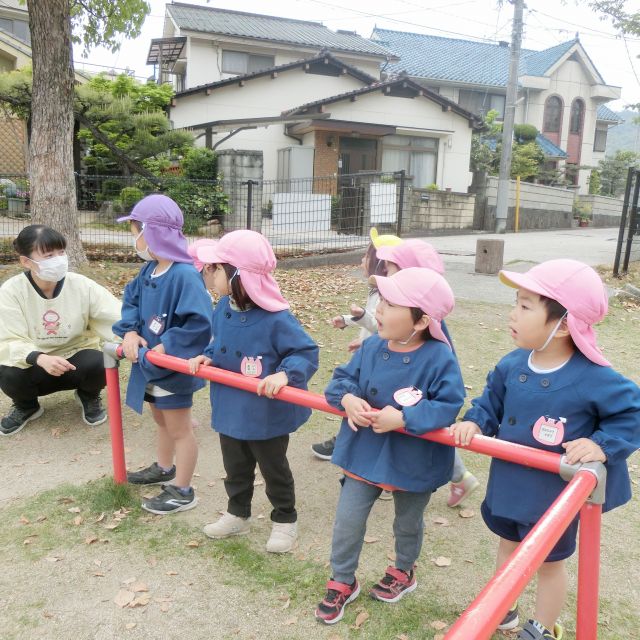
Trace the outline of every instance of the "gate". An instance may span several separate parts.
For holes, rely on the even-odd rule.
[[[633,168],[629,169],[625,192],[621,219],[616,250],[613,272],[615,276],[623,275],[627,273],[630,261],[640,261],[640,216],[638,211],[640,190],[640,169]]]

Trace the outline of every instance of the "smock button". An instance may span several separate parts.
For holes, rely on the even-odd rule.
[[[224,354],[227,350],[225,346],[221,347],[220,352]]]
[[[403,363],[407,364],[410,363],[411,360],[409,356],[404,356],[403,359]]]
[[[241,356],[242,358],[242,353],[240,351],[236,351],[235,353],[236,357],[240,358]]]
[[[541,386],[545,388],[550,386],[550,381],[547,379],[545,378],[541,380]]]
[[[376,388],[371,388],[370,390],[370,394],[373,395],[377,395],[377,391],[378,392]]]
[[[154,288],[154,289],[158,286],[154,283],[151,284],[152,288]]]
[[[521,374],[519,377],[519,381],[522,383],[526,382],[527,380],[527,375],[525,374]]]
[[[231,318],[231,314],[230,312],[226,312],[225,314],[225,318],[229,319]]]
[[[383,352],[382,357],[384,360],[388,360],[390,356],[389,353],[385,352]]]
[[[240,322],[242,323],[246,322],[246,316],[241,316],[240,318]]]
[[[515,417],[512,416],[508,418],[508,424],[510,425],[514,425],[516,424],[516,420]]]

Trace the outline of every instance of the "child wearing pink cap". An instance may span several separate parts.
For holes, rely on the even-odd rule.
[[[396,246],[381,246],[376,253],[378,259],[384,261],[384,265],[387,275],[392,275],[400,270],[412,267],[419,267],[431,269],[444,276],[445,268],[442,258],[434,247],[429,243],[420,239],[409,239]],[[453,474],[449,486],[450,490],[446,505],[452,508],[462,505],[467,499],[479,486],[477,478],[470,472],[466,468],[459,451],[455,448]],[[454,351],[453,342],[446,326],[443,321],[442,328]]]
[[[294,547],[297,537],[297,517],[293,476],[286,456],[290,434],[298,429],[310,416],[310,409],[277,400],[277,394],[283,386],[288,385],[304,389],[318,366],[318,347],[289,310],[289,305],[282,295],[272,273],[276,266],[276,259],[268,240],[256,231],[240,230],[226,234],[213,246],[200,246],[196,248],[197,259],[204,264],[203,275],[206,285],[221,297],[213,312],[212,326],[213,340],[200,356],[189,361],[193,373],[204,363],[260,379],[259,395],[211,382],[212,426],[219,434],[223,463],[226,471],[225,486],[228,496],[227,510],[219,520],[204,527],[204,533],[211,538],[225,538],[249,533],[251,524],[251,505],[254,487],[256,464],[260,468],[265,484],[266,493],[273,507],[271,514],[272,530],[265,549],[271,553],[286,553]]]
[[[126,398],[126,404],[139,413],[147,401],[157,427],[157,461],[142,470],[127,473],[128,482],[135,484],[162,484],[162,493],[152,498],[145,498],[141,506],[149,512],[161,515],[195,508],[197,501],[191,482],[197,459],[197,443],[193,431],[191,413],[193,393],[204,386],[204,381],[151,364],[144,358],[148,349],[182,358],[189,358],[201,353],[210,340],[211,299],[200,276],[193,266],[182,231],[183,219],[181,210],[171,198],[155,193],[142,199],[129,215],[118,221],[130,221],[136,252],[145,262],[136,278],[125,287],[121,320],[113,326],[114,333],[122,337],[124,354],[132,363]]]
[[[453,465],[454,448],[394,432],[402,427],[415,436],[447,426],[463,405],[464,388],[457,360],[442,329],[442,321],[454,306],[453,293],[443,277],[431,269],[407,268],[390,277],[372,276],[381,298],[376,313],[378,332],[363,342],[348,364],[337,368],[325,392],[326,401],[348,414],[341,424],[332,460],[345,471],[333,529],[331,557],[332,576],[327,585],[327,593],[315,612],[316,619],[332,625],[343,617],[344,607],[360,594],[360,585],[355,575],[371,508],[384,489],[392,490],[395,510],[393,526],[396,556],[394,565],[387,568],[384,577],[369,591],[372,598],[393,604],[417,587],[414,568],[423,540],[423,515],[432,493],[450,480]]]
[[[614,371],[597,346],[593,325],[605,317],[608,306],[606,291],[598,275],[590,266],[574,260],[556,259],[537,265],[524,274],[506,271],[499,272],[502,282],[517,289],[516,304],[509,317],[509,329],[517,349],[503,358],[488,376],[486,388],[460,423],[450,426],[457,444],[467,445],[477,433],[565,455],[569,465],[596,461],[605,463],[607,474],[604,512],[628,502],[631,494],[626,458],[640,447],[640,390],[636,384]],[[485,498],[481,510],[485,523],[499,538],[497,566],[501,566],[565,487],[566,483],[560,476],[493,458]],[[518,636],[519,640],[561,640],[563,631],[558,619],[566,600],[567,584],[565,560],[573,554],[578,523],[576,519],[562,536],[539,570],[535,614],[523,627]],[[498,628],[511,630],[519,624],[518,609],[516,602]]]

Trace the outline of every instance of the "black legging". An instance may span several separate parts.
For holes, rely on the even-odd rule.
[[[38,397],[48,395],[59,391],[77,389],[80,395],[87,399],[97,397],[106,384],[103,357],[102,352],[94,349],[84,349],[67,359],[75,366],[76,370],[68,371],[58,377],[48,374],[42,367],[35,365],[24,369],[6,366],[0,366],[0,388],[13,402],[18,407],[26,409],[36,407],[38,403]]]

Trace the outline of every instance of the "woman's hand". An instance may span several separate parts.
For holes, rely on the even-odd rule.
[[[138,351],[140,346],[145,347],[147,346],[147,342],[144,338],[140,336],[134,331],[130,331],[125,334],[122,344],[124,354],[127,359],[134,363],[138,361]]]
[[[68,371],[72,371],[77,368],[67,360],[58,356],[52,356],[45,354],[40,354],[36,360],[36,364],[45,370],[51,376],[59,377]]]
[[[465,446],[469,445],[473,437],[481,433],[480,427],[475,423],[471,421],[464,421],[453,424],[449,428],[449,433],[454,436],[455,444]]]
[[[188,360],[189,369],[192,374],[196,374],[201,365],[208,366],[211,364],[212,360],[204,355],[200,355],[195,357]]]
[[[384,433],[405,427],[404,419],[402,411],[388,405],[378,411],[373,411],[365,412],[361,414],[370,420],[373,431],[377,433]]]
[[[371,411],[371,406],[363,399],[349,393],[342,397],[341,403],[344,408],[347,415],[349,425],[352,430],[357,432],[359,426],[362,427],[368,427],[371,423],[370,419],[365,416],[365,412]]]
[[[281,389],[288,384],[288,377],[284,371],[279,372],[265,377],[266,378],[261,379],[257,387],[257,395],[264,395],[269,398],[276,396]]]

